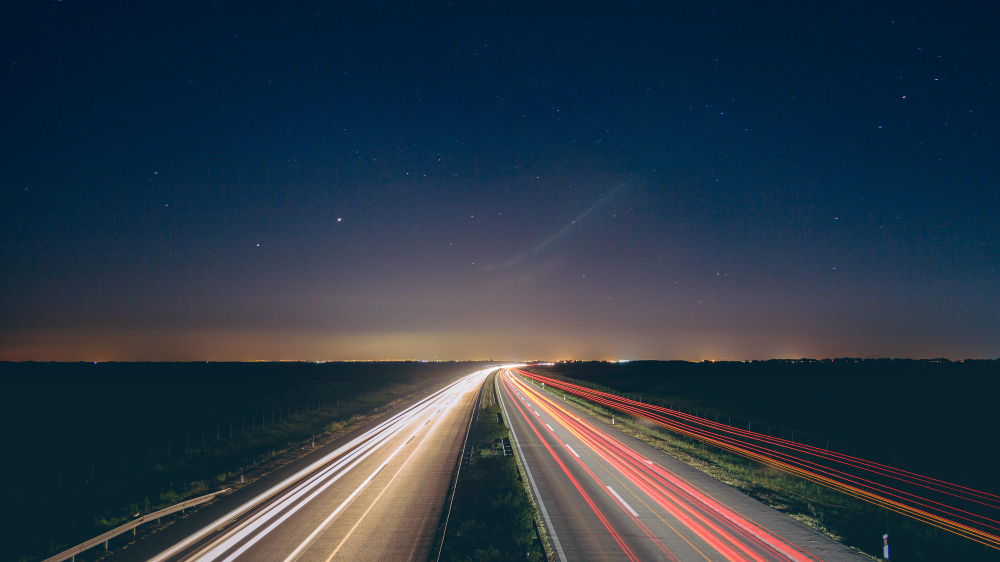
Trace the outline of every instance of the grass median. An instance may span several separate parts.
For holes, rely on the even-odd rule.
[[[485,400],[469,433],[467,447],[471,448],[471,462],[461,470],[442,553],[441,560],[458,562],[473,561],[479,562],[513,560],[541,561],[545,559],[542,543],[536,527],[537,512],[521,479],[515,456],[509,452],[504,456],[503,439],[509,437],[509,429],[497,419],[501,410],[494,400]],[[493,385],[488,380],[482,392],[493,393]]]

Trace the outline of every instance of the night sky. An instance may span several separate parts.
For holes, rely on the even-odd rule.
[[[0,17],[0,172],[0,360],[101,360],[587,358],[1000,357],[1000,121],[998,113],[998,10],[996,2],[900,3],[666,4],[490,3],[307,3],[66,1],[19,1]]]

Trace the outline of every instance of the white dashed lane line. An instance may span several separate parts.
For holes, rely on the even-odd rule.
[[[614,496],[632,515],[636,517],[639,515],[634,511],[629,504],[624,501],[619,495],[611,486],[607,486],[608,489]]]

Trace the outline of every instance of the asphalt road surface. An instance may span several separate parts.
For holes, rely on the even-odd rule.
[[[190,528],[162,553],[142,555],[142,548],[123,550],[121,559],[220,562],[238,560],[278,562],[348,560],[427,560],[432,548],[478,389],[492,368],[470,374],[434,392],[336,448],[310,456],[311,463],[264,485],[236,500],[230,498],[224,514],[217,507],[211,519],[195,530]]]
[[[561,395],[538,387],[505,369],[497,379],[502,403],[560,561],[635,560],[723,561],[736,560],[763,561],[780,560],[833,562],[871,560],[824,535],[595,418],[561,400]]]

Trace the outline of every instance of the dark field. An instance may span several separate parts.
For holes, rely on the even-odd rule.
[[[169,504],[216,489],[238,478],[239,468],[265,460],[279,452],[413,392],[479,368],[477,363],[392,363],[17,363],[0,363],[0,380],[4,386],[3,423],[5,438],[2,489],[4,526],[11,531],[0,559],[32,558],[58,547],[71,545],[131,518],[134,513]]]
[[[997,494],[997,470],[995,393],[998,362],[866,361],[840,360],[817,362],[694,363],[680,362],[578,363],[528,368],[532,372],[589,382],[704,417],[745,428],[750,421],[752,430],[794,440],[851,454]],[[756,463],[724,453],[711,446],[679,437],[666,438],[665,445],[695,459],[695,465],[785,512],[817,522],[824,529],[871,554],[880,553],[882,532],[889,532],[895,560],[941,559],[994,560],[996,551],[778,471],[756,468]]]
[[[996,430],[1000,425],[1000,412],[995,405],[1000,384],[1000,361],[942,362],[902,360],[839,360],[809,363],[784,361],[699,363],[639,361],[624,363],[586,362],[533,367],[529,370],[542,374],[565,376],[609,386],[623,392],[640,394],[701,414],[744,427],[751,420],[753,430],[765,432],[768,425],[774,435],[787,438],[794,432],[797,440],[824,446],[830,439],[830,448],[907,469],[987,491],[998,491]]]

